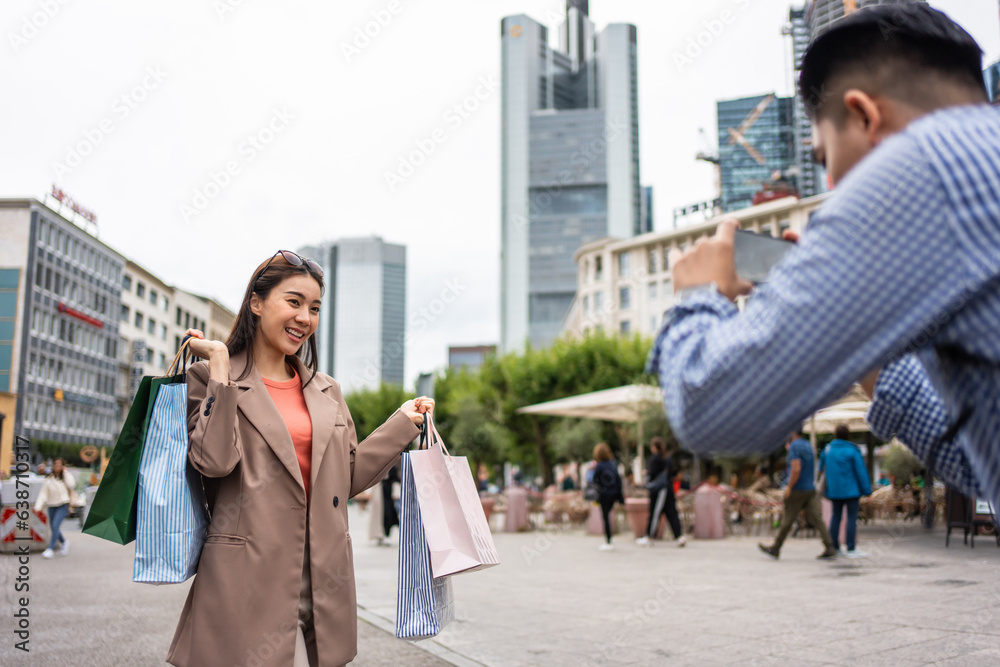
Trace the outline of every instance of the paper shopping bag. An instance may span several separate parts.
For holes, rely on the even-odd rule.
[[[152,377],[147,376],[142,378],[100,484],[95,494],[83,528],[83,532],[124,545],[134,540],[136,533],[136,508],[139,468],[150,410],[155,394],[152,388]]]
[[[402,473],[400,519],[400,537],[398,556],[398,587],[395,637],[403,639],[418,640],[436,636],[454,617],[454,603],[451,582],[448,577],[432,578],[430,558],[424,532],[409,453],[403,452],[401,463]]]
[[[431,556],[431,568],[435,577],[474,571],[499,564],[499,559],[467,459],[463,457],[449,455],[431,420],[428,421],[429,447],[409,453],[425,533]]]

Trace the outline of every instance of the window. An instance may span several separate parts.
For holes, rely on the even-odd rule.
[[[591,279],[590,272],[591,263],[589,259],[584,260],[584,282],[590,282]]]
[[[135,316],[134,323],[135,327],[141,329],[143,324],[143,316],[140,311],[136,311]]]
[[[654,273],[658,270],[657,265],[658,252],[655,248],[648,251],[648,271],[650,274]]]
[[[159,352],[159,365],[162,370],[166,370],[167,369],[167,365],[166,358],[165,354],[161,352],[160,354]]]
[[[590,303],[589,296],[585,295],[583,298],[583,307],[584,313],[589,313],[590,305]]]
[[[595,259],[595,280],[599,281],[602,279],[603,275],[602,257],[598,255]]]
[[[153,361],[153,350],[150,348],[146,348],[145,353],[145,362],[151,364]]]
[[[629,287],[621,287],[619,291],[619,307],[622,309],[629,309],[631,306],[631,291]]]
[[[131,314],[129,306],[122,304],[120,314],[120,321],[124,322],[128,322]]]
[[[122,286],[124,290],[129,291],[131,290],[132,283],[132,279],[130,275],[124,274],[122,282]]]
[[[182,320],[182,312],[180,307],[176,307],[176,324],[177,326],[181,326]]]
[[[600,290],[594,293],[594,306],[595,312],[600,313],[603,308],[603,294]]]
[[[36,264],[36,272],[35,283],[38,287],[42,287],[44,284],[44,267],[40,264]]]
[[[191,326],[191,317],[190,313],[186,312],[185,313],[184,321],[185,323],[184,325],[185,329],[189,328],[193,328]]]
[[[619,274],[620,277],[624,277],[628,276],[630,264],[629,259],[630,255],[626,252],[624,252],[618,256]]]
[[[629,334],[631,329],[630,320],[623,320],[620,324],[620,333],[625,334]]]
[[[54,280],[54,293],[58,296],[62,296],[63,281],[60,272],[54,272],[55,279]]]
[[[136,293],[139,298],[144,298],[145,294],[145,286],[142,282],[137,282],[136,287]]]
[[[160,324],[160,337],[163,341],[167,340],[167,326],[164,324]]]
[[[149,334],[155,334],[156,328],[156,321],[151,317],[147,319],[147,330]]]
[[[652,282],[648,284],[649,292],[649,299],[654,300],[657,298],[657,291],[658,286],[656,282]]]
[[[162,296],[161,299],[161,310],[165,313],[169,312],[169,305],[168,300],[166,296]]]
[[[670,265],[669,255],[672,248],[671,246],[664,246],[662,254],[662,265],[664,271],[669,271]]]
[[[158,294],[156,290],[150,289],[149,292],[149,300],[151,304],[155,306],[158,300]]]

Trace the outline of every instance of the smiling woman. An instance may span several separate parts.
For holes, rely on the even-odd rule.
[[[337,381],[317,370],[316,332],[324,287],[322,267],[289,251],[278,251],[253,273],[227,343],[206,340],[200,331],[189,330],[191,351],[207,360],[192,365],[188,374],[189,461],[203,476],[212,519],[200,561],[167,658],[174,665],[254,664],[271,666],[342,665],[354,659],[357,640],[353,556],[347,518],[347,499],[378,482],[419,432],[417,427],[435,404],[425,396],[407,402],[359,446],[354,424]]]

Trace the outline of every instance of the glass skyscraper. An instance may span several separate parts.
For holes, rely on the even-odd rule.
[[[754,195],[767,183],[788,174],[796,159],[795,146],[795,130],[793,120],[793,98],[780,98],[771,94],[717,102],[719,159],[722,206],[724,212],[752,206]]]
[[[340,383],[345,394],[355,390],[376,388],[383,382],[400,385],[404,383],[406,289],[406,248],[402,245],[387,243],[377,236],[350,238],[302,248],[300,254],[313,259],[324,268],[325,292],[317,335],[319,370],[332,376]]]
[[[557,337],[575,296],[577,270],[572,254],[582,245],[605,236],[627,238],[646,231],[651,216],[643,216],[639,180],[636,27],[628,24],[612,24],[598,34],[588,16],[588,1],[569,0],[559,32],[559,48],[550,48],[548,27],[523,14],[502,19],[502,170],[501,347],[503,351],[517,350],[527,343],[542,347]]]

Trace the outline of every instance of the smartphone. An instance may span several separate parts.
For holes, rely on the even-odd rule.
[[[772,267],[778,263],[790,249],[794,247],[795,243],[781,239],[762,235],[750,231],[736,230],[734,249],[736,272],[742,278],[755,284],[765,282]]]

